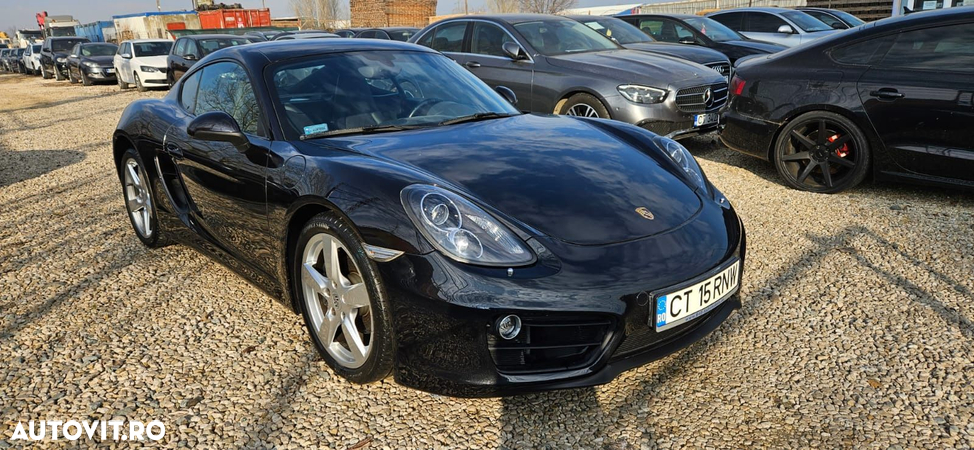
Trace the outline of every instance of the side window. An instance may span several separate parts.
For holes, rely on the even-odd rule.
[[[515,42],[512,38],[498,26],[493,24],[478,21],[473,23],[473,35],[471,43],[471,53],[478,54],[502,57],[507,57],[503,50],[503,44],[507,42]]]
[[[360,38],[372,38],[375,36],[375,32],[370,30],[362,32]]]
[[[821,21],[830,27],[835,29],[839,29],[848,28],[845,24],[829,14],[824,13],[819,11],[815,11],[807,10],[809,11],[802,11]]]
[[[782,19],[770,14],[758,12],[747,13],[748,23],[746,30],[752,32],[777,33],[778,28],[783,25],[787,25],[787,23]]]
[[[904,32],[898,35],[894,43],[881,62],[881,66],[896,68],[909,68],[974,72],[974,24],[969,23],[946,26],[940,26]]]
[[[658,19],[644,19],[639,22],[638,26],[640,30],[657,40],[663,40],[662,35],[663,21]]]
[[[77,44],[71,49],[70,54],[71,55],[79,56],[81,51],[81,44]]]
[[[133,47],[132,43],[128,43],[126,44],[125,45],[125,49],[124,53],[135,56],[133,54]]]
[[[743,31],[743,23],[744,13],[737,12],[735,13],[729,13],[716,15],[711,17],[711,18],[733,30],[738,31]]]
[[[833,48],[829,53],[832,59],[837,62],[842,64],[857,65],[869,65],[874,64],[877,60],[883,56],[890,43],[896,36],[885,36],[851,44]]]
[[[177,41],[175,45],[173,53],[177,56],[181,57],[186,55],[188,48],[187,44],[188,40],[186,39],[182,39]]]
[[[196,115],[214,111],[223,111],[233,117],[238,123],[242,131],[249,134],[259,134],[260,112],[254,91],[246,71],[238,64],[231,62],[220,62],[205,67],[200,78],[195,110]]]
[[[467,24],[466,22],[454,22],[439,26],[434,32],[435,33],[431,47],[436,50],[443,52],[462,52],[462,46]]]
[[[180,93],[180,102],[184,109],[191,114],[194,114],[197,100],[197,94],[202,71],[197,71],[183,81]]]
[[[416,44],[427,47],[431,47],[432,43],[432,39],[435,32],[435,30],[430,30],[420,39],[416,43]]]
[[[677,37],[680,39],[684,39],[689,38],[695,40],[695,36],[693,32],[684,26],[680,24],[674,24]]]

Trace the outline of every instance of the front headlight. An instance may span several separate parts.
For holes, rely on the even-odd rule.
[[[512,266],[529,264],[535,260],[534,255],[519,237],[481,208],[457,194],[435,186],[415,184],[401,190],[401,201],[408,215],[415,225],[436,248],[447,256],[459,262],[493,266]]]
[[[707,190],[702,170],[694,158],[686,148],[674,140],[663,136],[656,136],[653,140],[670,158],[680,166],[694,184],[705,191]]]
[[[151,73],[159,72],[159,70],[153,67],[147,66],[141,66],[140,69],[142,72]]]
[[[64,57],[58,57],[57,59],[56,57],[56,62],[60,63],[64,63],[66,62],[66,58]]]
[[[99,66],[97,63],[89,61],[87,61],[83,62],[84,65],[91,68],[99,68]]]
[[[628,100],[636,103],[649,104],[661,103],[667,97],[667,91],[651,87],[636,85],[621,85],[616,88],[620,94]]]

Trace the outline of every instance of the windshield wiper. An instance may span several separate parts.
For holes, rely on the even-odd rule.
[[[360,127],[325,131],[300,136],[300,140],[305,140],[333,136],[357,134],[367,134],[384,132],[399,131],[421,128],[421,126],[411,125],[379,125],[375,126]]]
[[[518,114],[491,112],[483,112],[451,119],[440,122],[439,125],[449,125],[461,123],[492,119],[499,118],[510,117]]]

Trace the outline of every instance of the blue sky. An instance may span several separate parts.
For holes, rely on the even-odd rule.
[[[3,0],[0,4],[0,30],[6,31],[13,27],[22,28],[36,28],[35,13],[46,10],[50,15],[72,15],[83,23],[99,20],[109,20],[114,15],[156,10],[156,0]],[[272,15],[278,17],[294,15],[289,0],[264,0]],[[163,11],[192,9],[192,0],[160,0]],[[463,0],[440,0],[438,4],[438,14],[445,14],[459,11]],[[590,6],[633,2],[630,0],[578,0],[579,6]],[[220,0],[224,3],[240,3],[246,8],[258,8],[262,6],[262,0]],[[476,9],[483,6],[485,0],[468,0],[470,9]]]

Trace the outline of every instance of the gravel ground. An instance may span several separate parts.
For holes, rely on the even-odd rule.
[[[844,195],[824,196],[790,190],[778,182],[771,166],[699,139],[689,145],[710,177],[734,202],[748,227],[749,258],[742,290],[745,306],[712,335],[680,353],[626,373],[607,386],[502,399],[452,399],[397,386],[391,380],[367,386],[352,385],[336,377],[315,354],[299,318],[221,266],[181,245],[151,252],[142,247],[130,229],[112,166],[110,135],[125,104],[140,97],[160,97],[163,93],[119,92],[115,86],[82,87],[5,74],[0,79],[0,390],[0,445],[17,446],[8,440],[18,420],[127,418],[166,423],[166,446],[388,448],[656,448],[801,447],[968,448],[974,446],[974,322],[974,199],[968,193],[871,183]]]

